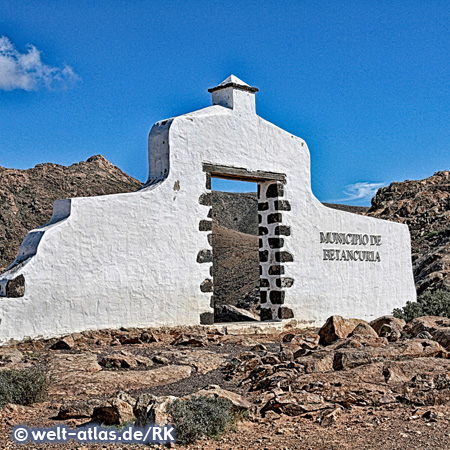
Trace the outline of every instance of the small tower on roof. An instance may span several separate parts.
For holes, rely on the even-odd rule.
[[[217,86],[207,90],[212,94],[213,105],[219,105],[244,113],[256,113],[255,102],[255,94],[259,89],[250,86],[235,76],[231,75]]]

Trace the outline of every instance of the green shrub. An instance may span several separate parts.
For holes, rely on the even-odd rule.
[[[418,297],[417,302],[409,302],[402,308],[398,308],[394,309],[393,314],[395,317],[403,319],[408,322],[418,317],[425,316],[437,316],[450,317],[450,290],[437,290],[435,291],[427,291]]]
[[[232,403],[230,400],[205,396],[193,396],[189,399],[185,400],[176,400],[168,405],[167,410],[173,419],[172,424],[176,430],[177,442],[183,444],[192,443],[203,436],[208,437],[218,437],[227,431],[231,430],[237,420],[237,415],[232,409]]]
[[[46,400],[48,395],[49,380],[46,372],[39,368],[29,368],[25,369],[11,369],[0,371],[0,407],[3,407],[6,403],[11,403],[23,405],[27,405]]]

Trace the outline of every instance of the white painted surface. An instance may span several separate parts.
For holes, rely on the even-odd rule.
[[[296,319],[306,325],[321,325],[327,317],[333,314],[370,320],[416,299],[410,257],[410,240],[407,226],[330,209],[322,205],[312,194],[310,183],[310,156],[305,142],[257,116],[254,109],[254,93],[234,88],[215,96],[220,104],[155,124],[149,136],[149,179],[145,188],[135,193],[72,199],[55,205],[55,215],[50,224],[29,233],[23,244],[24,253],[11,268],[0,277],[0,296],[7,281],[21,274],[25,276],[25,296],[21,298],[0,298],[0,343],[26,338],[49,337],[89,329],[112,327],[166,326],[198,324],[200,313],[210,311],[210,294],[200,292],[200,283],[209,276],[209,264],[197,264],[198,251],[209,248],[207,233],[199,231],[199,220],[206,219],[209,207],[198,204],[199,196],[206,191],[202,163],[241,167],[252,171],[261,170],[286,174],[285,197],[291,204],[291,211],[283,211],[283,224],[291,226],[292,235],[286,241],[285,249],[294,255],[294,262],[285,264],[285,276],[294,278],[294,285],[286,291],[285,306],[292,308]],[[320,244],[319,231],[333,231],[382,235],[381,263],[323,261],[323,248],[341,248],[337,246]]]

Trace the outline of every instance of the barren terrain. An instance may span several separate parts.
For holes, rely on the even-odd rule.
[[[371,326],[362,321],[346,321],[335,316],[320,330],[297,330],[294,323],[282,332],[245,334],[227,333],[227,327],[205,329],[201,327],[141,330],[110,330],[76,333],[62,340],[34,341],[0,349],[3,368],[39,366],[47,368],[52,379],[48,402],[29,406],[7,405],[0,413],[0,440],[2,449],[37,448],[77,449],[141,448],[136,445],[82,445],[73,443],[18,446],[12,442],[10,435],[13,425],[50,426],[60,423],[73,427],[96,420],[95,408],[118,409],[114,399],[121,398],[122,404],[117,417],[128,418],[124,400],[131,415],[137,414],[137,403],[147,402],[151,405],[165,400],[168,395],[183,397],[200,391],[229,398],[248,413],[235,432],[227,433],[218,439],[204,439],[188,446],[176,444],[177,448],[202,449],[376,449],[385,450],[404,449],[417,450],[450,448],[450,363],[448,350],[450,346],[450,320],[441,318],[418,319],[406,326],[397,319],[385,318]]]

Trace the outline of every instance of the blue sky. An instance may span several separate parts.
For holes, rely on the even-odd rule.
[[[321,201],[366,205],[377,186],[407,179],[421,179],[450,166],[450,2],[437,0],[405,1],[316,1],[310,0],[280,1],[147,1],[99,0],[55,1],[9,0],[0,4],[0,66],[0,166],[26,169],[44,161],[68,165],[99,153],[126,172],[142,181],[147,178],[147,135],[155,121],[209,106],[211,101],[207,88],[215,86],[232,73],[261,91],[257,94],[257,111],[259,115],[305,140],[311,152],[313,191]]]

